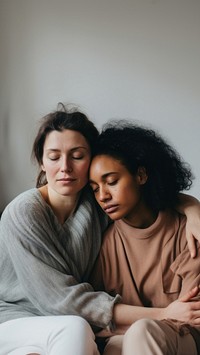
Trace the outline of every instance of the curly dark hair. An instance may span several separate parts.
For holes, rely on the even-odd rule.
[[[178,197],[178,193],[184,190],[189,190],[192,184],[193,175],[189,166],[180,156],[173,147],[166,142],[158,133],[151,129],[133,123],[127,120],[116,120],[104,125],[101,133],[98,138],[93,156],[104,154],[112,157],[120,161],[129,171],[133,176],[137,172],[139,167],[144,167],[148,176],[147,182],[142,187],[142,193],[145,201],[149,207],[156,211],[162,210],[168,208],[173,208],[177,202]]]
[[[59,102],[57,110],[48,114],[41,119],[41,123],[37,134],[33,144],[32,153],[32,158],[37,161],[40,169],[37,179],[36,184],[36,188],[44,185],[47,183],[46,178],[46,174],[41,168],[42,161],[43,157],[43,151],[45,140],[48,134],[52,131],[62,131],[66,129],[76,131],[82,134],[85,138],[89,145],[92,152],[99,133],[92,121],[90,121],[86,115],[78,110],[74,107],[70,108]]]

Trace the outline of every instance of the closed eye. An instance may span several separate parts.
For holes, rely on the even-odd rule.
[[[48,158],[52,161],[55,161],[59,159],[61,157],[50,157]]]
[[[83,156],[79,157],[73,156],[72,158],[75,160],[79,160],[83,159]]]
[[[118,181],[119,180],[115,180],[111,182],[107,182],[108,185],[111,186],[116,185]]]
[[[99,189],[99,186],[98,186],[91,184],[90,183],[91,190],[92,188],[93,193],[97,193]]]

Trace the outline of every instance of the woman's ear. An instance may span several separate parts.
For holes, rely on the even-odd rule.
[[[144,185],[146,182],[148,178],[148,177],[145,167],[139,167],[137,173],[138,181],[140,185]]]

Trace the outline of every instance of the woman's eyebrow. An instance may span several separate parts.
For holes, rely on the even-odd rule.
[[[87,147],[81,146],[76,146],[78,147],[74,147],[70,149],[70,151],[74,151],[79,149],[83,149],[87,150]],[[46,151],[51,151],[55,152],[62,151],[60,149],[56,148],[47,148]]]
[[[55,152],[60,151],[60,149],[52,148],[47,148],[46,151],[50,151]]]
[[[88,148],[84,146],[79,146],[72,148],[71,151],[75,150],[82,149],[88,150]]]

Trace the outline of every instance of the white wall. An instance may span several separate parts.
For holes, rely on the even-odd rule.
[[[171,141],[185,159],[190,163],[196,177],[191,193],[200,198],[200,164],[199,160],[200,144],[200,12],[200,0],[0,0],[0,30],[1,52],[0,75],[0,180],[1,184],[0,197],[0,210],[18,193],[34,185],[35,170],[30,161],[31,147],[38,119],[49,111],[54,110],[59,101],[75,103],[94,120],[99,128],[108,118],[132,118],[150,124]]]

